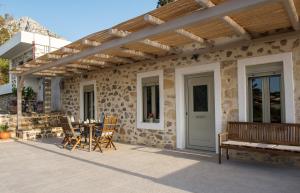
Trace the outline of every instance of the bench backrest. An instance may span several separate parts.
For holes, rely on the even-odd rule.
[[[249,142],[265,143],[269,144],[288,145],[300,145],[300,124],[277,123],[262,123],[240,122],[229,122],[227,126],[228,140],[233,140]]]

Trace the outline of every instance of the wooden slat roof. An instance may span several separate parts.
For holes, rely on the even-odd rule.
[[[92,70],[110,67],[147,60],[154,60],[160,57],[167,56],[176,53],[180,53],[182,46],[196,41],[188,35],[183,35],[177,31],[167,32],[148,37],[147,41],[131,42],[124,45],[121,48],[109,49],[95,55],[80,59],[64,66],[54,67],[34,73],[34,75],[41,76],[71,76],[75,73],[83,73]],[[166,23],[180,17],[188,15],[196,11],[211,9],[198,2],[202,0],[178,0],[174,2],[132,19],[105,30],[94,33],[82,38],[58,50],[40,57],[11,71],[16,74],[22,74],[27,71],[71,55],[76,54],[85,50],[113,40],[121,38],[116,36],[111,29],[126,33],[133,33],[153,27],[153,22],[152,24],[145,20],[145,15],[149,15],[159,19]],[[260,6],[242,10],[227,16],[243,29],[253,38],[259,37],[268,32],[275,31],[279,29],[285,29],[292,31],[292,24],[287,11],[282,1],[271,1]],[[221,18],[209,20],[205,22],[197,23],[178,30],[183,30],[203,40],[203,47],[214,46],[209,44],[222,38],[235,37],[238,35],[233,27]],[[291,3],[295,6],[297,18],[299,17],[300,5],[300,0],[295,0]],[[221,5],[229,0],[210,0],[216,6]],[[170,47],[170,50],[165,49]]]

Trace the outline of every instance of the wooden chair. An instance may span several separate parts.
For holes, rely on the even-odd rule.
[[[72,126],[69,117],[65,116],[64,116],[60,118],[60,123],[63,130],[65,136],[62,142],[64,148],[68,145],[72,145],[73,143],[73,141],[75,141],[74,145],[72,147],[71,151],[72,151],[79,145],[81,145],[82,134],[79,132],[75,132],[75,130]]]
[[[95,151],[98,147],[101,153],[102,151],[101,145],[106,143],[105,148],[111,147],[112,146],[116,151],[116,147],[114,143],[113,142],[113,136],[115,132],[117,122],[117,118],[113,116],[106,116],[104,119],[103,123],[103,127],[101,130],[97,131],[96,130],[95,138],[94,138],[96,143],[93,150]]]

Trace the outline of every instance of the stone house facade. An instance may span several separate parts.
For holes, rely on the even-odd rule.
[[[168,60],[138,64],[126,65],[113,69],[103,69],[100,71],[90,73],[85,76],[68,78],[64,80],[64,86],[61,97],[64,111],[72,115],[77,119],[81,118],[82,104],[81,85],[85,82],[95,83],[95,105],[96,117],[99,117],[101,113],[118,115],[119,121],[119,126],[115,137],[117,141],[135,144],[140,144],[162,148],[176,148],[181,147],[178,132],[178,115],[180,112],[176,106],[177,102],[178,86],[176,81],[177,71],[186,67],[206,68],[210,65],[216,65],[219,71],[220,88],[219,92],[220,100],[220,117],[216,123],[216,127],[215,136],[220,131],[224,130],[228,121],[239,121],[241,114],[239,104],[238,67],[242,59],[253,58],[261,61],[256,57],[276,58],[280,58],[288,55],[292,57],[292,74],[284,74],[283,76],[292,77],[293,89],[293,101],[295,112],[291,115],[285,115],[287,121],[300,122],[300,60],[299,56],[300,52],[300,39],[296,37],[283,37],[275,40],[264,42],[251,43],[251,45],[237,47],[204,54],[195,54],[188,56],[173,58]],[[159,70],[163,72],[163,91],[162,95],[164,99],[163,106],[164,120],[162,128],[155,129],[139,128],[137,122],[137,80],[138,74]],[[269,161],[271,159],[279,162],[281,159],[277,157],[265,157],[259,154],[248,154],[251,156]],[[186,49],[197,50],[197,44],[190,44]],[[241,157],[247,157],[248,153],[243,153],[231,152]],[[299,157],[297,161],[296,163],[300,163]],[[286,113],[291,109],[286,109]]]
[[[14,69],[18,67],[22,66],[29,61],[56,50],[70,43],[69,41],[60,38],[60,39],[54,37],[43,35],[43,33],[40,34],[36,32],[21,31],[16,33],[12,38],[0,46],[0,57],[8,60],[10,65],[9,69]],[[43,103],[43,107],[46,113],[51,112],[51,107],[46,103],[52,103],[47,101],[51,99],[51,93],[47,92],[47,79],[38,77],[28,76],[25,81],[25,87],[31,87],[37,95],[37,101]],[[0,85],[0,114],[8,114],[9,110],[8,105],[10,101],[15,99],[12,89],[17,86],[16,76],[10,73],[9,76],[9,82],[4,85]],[[53,95],[59,95],[59,87],[55,86],[57,87],[53,88],[52,87]],[[53,101],[54,110],[60,110],[60,104]],[[52,81],[60,81],[60,78],[55,78],[57,79]],[[49,96],[45,95],[49,93]]]
[[[139,144],[161,148],[204,150],[218,153],[218,134],[225,130],[228,121],[240,121],[276,123],[299,123],[299,68],[299,14],[296,8],[300,4],[295,1],[221,1],[215,0],[211,1],[179,0],[105,30],[88,35],[49,54],[27,63],[27,67],[21,67],[13,72],[21,78],[30,75],[46,77],[64,77],[60,83],[62,110],[75,121],[101,120],[104,115],[116,115],[119,119],[115,140],[126,143]],[[281,160],[299,163],[299,158],[285,160],[275,156],[262,156],[240,152],[230,151],[230,153],[241,157],[256,158],[281,162]],[[59,85],[52,79],[50,85]],[[43,64],[35,66],[37,60]],[[21,101],[20,93],[17,102]],[[22,115],[19,108],[18,115]]]

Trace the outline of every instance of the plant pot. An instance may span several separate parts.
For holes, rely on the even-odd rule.
[[[0,132],[0,139],[9,139],[11,137],[10,132],[6,132],[8,131],[4,132]]]

